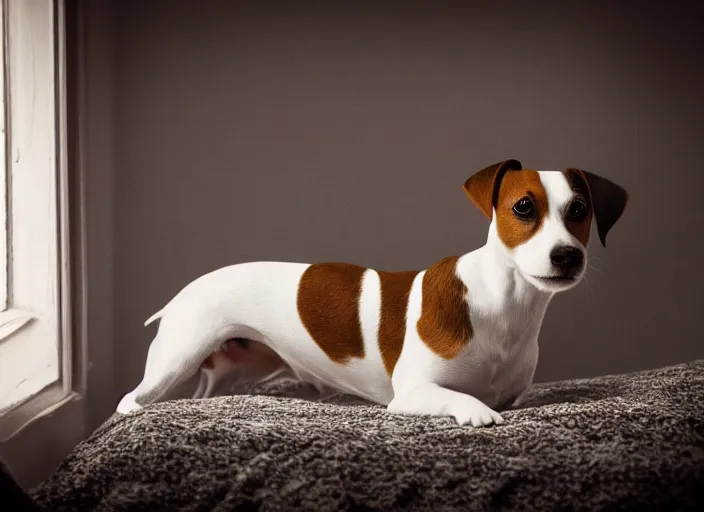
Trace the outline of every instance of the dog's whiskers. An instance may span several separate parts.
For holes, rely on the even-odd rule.
[[[591,270],[593,270],[600,273],[601,274],[603,274],[603,271],[594,265],[590,262],[588,263],[587,264],[587,268]]]
[[[583,277],[584,277],[584,281],[589,291],[589,295],[590,299],[593,299],[594,295],[593,290],[591,284],[588,279],[588,277],[586,271]]]

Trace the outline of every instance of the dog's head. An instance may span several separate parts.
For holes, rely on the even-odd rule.
[[[624,189],[609,180],[588,172],[576,169],[561,171],[536,171],[523,169],[521,163],[515,160],[507,160],[478,171],[465,182],[463,188],[472,201],[491,221],[490,236],[494,236],[515,266],[527,280],[540,289],[548,291],[563,291],[580,282],[586,267],[586,254],[593,218],[602,244],[606,246],[606,235],[621,216],[628,201],[628,194]]]

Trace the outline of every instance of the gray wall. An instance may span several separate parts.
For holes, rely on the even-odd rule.
[[[526,2],[398,3],[275,6],[270,2],[127,0],[116,3],[115,351],[118,390],[124,392],[141,378],[145,354],[154,332],[141,323],[190,280],[219,266],[251,260],[346,261],[389,270],[424,268],[444,256],[470,251],[485,242],[487,224],[461,192],[461,184],[473,171],[500,159],[517,158],[532,168],[578,166],[608,177],[628,188],[632,199],[624,218],[612,231],[608,250],[593,243],[588,283],[555,299],[544,324],[537,381],[650,368],[704,356],[701,334],[701,228],[704,216],[700,195],[704,185],[700,154],[704,126],[701,9],[638,3],[634,9],[568,1],[541,5]]]

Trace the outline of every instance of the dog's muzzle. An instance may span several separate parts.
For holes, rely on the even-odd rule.
[[[584,262],[584,253],[580,248],[572,246],[557,246],[550,252],[550,260],[554,269],[557,271],[559,277],[566,278],[572,278],[577,276],[583,268]]]

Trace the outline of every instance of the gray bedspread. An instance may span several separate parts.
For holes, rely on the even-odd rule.
[[[704,461],[704,360],[653,371],[537,385],[519,408],[504,413],[506,425],[481,429],[458,426],[449,418],[391,416],[381,407],[340,396],[319,402],[289,397],[297,388],[274,388],[257,390],[278,396],[245,395],[165,402],[126,417],[113,416],[67,458],[53,476],[30,493],[39,506],[51,511],[184,510],[431,510],[615,510],[704,510]]]

